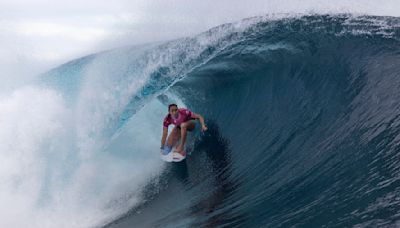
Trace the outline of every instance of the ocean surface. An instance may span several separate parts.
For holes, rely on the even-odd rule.
[[[15,174],[19,179],[7,182],[19,191],[8,194],[22,198],[29,195],[29,208],[35,208],[31,226],[50,227],[144,227],[400,227],[400,18],[345,15],[310,15],[279,17],[256,17],[218,26],[196,36],[164,42],[114,49],[71,61],[42,75],[37,85],[23,89],[10,97],[10,103],[26,101],[27,115],[36,125],[24,124],[23,117],[18,129],[27,131],[28,142],[22,137],[12,149],[23,152],[32,147],[24,165],[32,168]],[[204,116],[209,130],[201,134],[200,125],[189,136],[187,144],[188,159],[179,163],[164,163],[159,157],[162,123],[169,103],[176,103]],[[10,154],[11,165],[14,157]]]

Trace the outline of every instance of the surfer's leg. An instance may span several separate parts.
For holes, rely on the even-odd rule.
[[[179,140],[181,136],[181,134],[180,129],[176,126],[175,126],[168,137],[167,141],[167,145],[171,147],[173,147]]]
[[[184,123],[185,124],[186,124],[187,131],[191,131],[190,132],[195,129],[195,127],[196,125],[194,120],[191,120]]]
[[[188,121],[184,123],[183,123],[180,125],[181,127],[180,133],[181,137],[181,142],[179,146],[177,147],[177,151],[178,151],[183,154],[183,149],[186,141],[187,131],[192,131],[195,127],[195,122],[193,121]]]

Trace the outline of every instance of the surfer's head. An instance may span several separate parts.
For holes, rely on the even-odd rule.
[[[174,117],[177,117],[178,113],[178,106],[175,104],[170,104],[168,107],[169,114]]]

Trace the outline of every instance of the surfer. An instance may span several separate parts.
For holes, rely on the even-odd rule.
[[[181,140],[179,145],[176,148],[176,152],[180,153],[181,155],[186,156],[186,155],[183,149],[186,141],[187,131],[192,131],[195,127],[195,120],[199,118],[203,132],[207,130],[207,127],[204,122],[204,118],[201,115],[194,113],[188,109],[182,108],[178,108],[177,104],[170,104],[168,107],[168,113],[163,122],[163,131],[161,143],[161,148],[165,153],[169,153],[178,141]],[[168,128],[169,124],[174,124],[175,126],[170,134],[167,140]],[[166,140],[167,144],[165,145]]]

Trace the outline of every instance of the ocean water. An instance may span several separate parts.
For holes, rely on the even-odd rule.
[[[1,115],[5,127],[0,130],[2,156],[0,199],[11,208],[0,218],[5,225],[26,226],[26,222],[35,227],[360,227],[400,227],[400,92],[400,19],[393,17],[338,15],[311,15],[275,18],[271,17],[257,17],[219,26],[198,35],[162,43],[116,49],[71,61],[42,75],[37,84],[22,88],[0,101]],[[162,122],[171,101],[204,116],[209,130],[203,134],[198,129],[189,135],[186,161],[179,163],[163,163],[159,157]],[[14,221],[17,214],[21,220]]]

